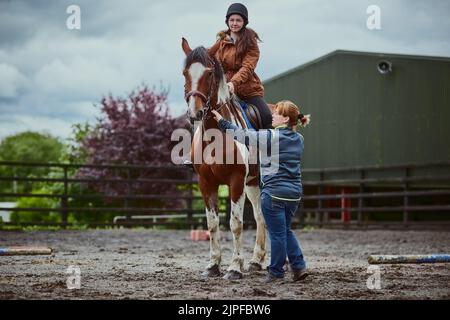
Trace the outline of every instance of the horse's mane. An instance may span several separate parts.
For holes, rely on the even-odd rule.
[[[202,46],[200,46],[191,51],[187,56],[185,60],[185,69],[187,69],[194,63],[200,63],[206,67],[210,67],[214,66],[214,74],[216,89],[220,93],[226,90],[228,94],[228,92],[228,88],[226,85],[226,81],[223,68],[220,62],[213,56],[208,53],[207,49]],[[225,118],[229,120],[230,112],[233,113],[235,118],[240,122],[240,126],[244,128],[244,121],[241,115],[237,114],[241,112],[240,109],[236,108],[235,104],[231,103],[229,106],[229,109],[223,109],[226,114],[221,113]],[[222,100],[222,102],[228,102],[223,100]],[[228,95],[227,96],[228,101]]]
[[[209,68],[212,63],[214,66],[214,75],[217,85],[222,78],[224,74],[223,68],[221,64],[214,56],[210,56],[206,48],[199,46],[190,52],[187,56],[185,60],[185,69],[189,67],[192,64],[198,62]]]

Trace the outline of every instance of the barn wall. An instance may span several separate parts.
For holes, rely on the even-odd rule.
[[[412,56],[365,54],[346,52],[337,52],[321,60],[265,82],[265,97],[268,102],[274,102],[284,99],[290,99],[301,107],[301,113],[311,113],[311,126],[299,131],[305,136],[305,150],[303,166],[309,168],[346,167],[411,163],[423,163],[450,160],[450,59],[428,59]],[[382,58],[393,62],[393,72],[387,75],[381,75],[376,68],[377,62]]]

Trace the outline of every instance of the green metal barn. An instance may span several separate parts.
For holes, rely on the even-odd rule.
[[[292,100],[301,107],[301,113],[311,113],[311,126],[301,131],[305,138],[305,154],[303,162],[305,168],[319,168],[369,166],[377,165],[382,166],[409,163],[425,163],[450,160],[450,58],[361,52],[338,50],[274,77],[264,82],[266,101],[275,102],[284,99]]]
[[[294,101],[304,114],[311,114],[311,125],[300,130],[305,138],[305,149],[302,161],[305,206],[302,214],[315,216],[307,222],[323,225],[341,216],[344,223],[354,222],[358,225],[375,220],[398,221],[403,226],[409,226],[415,223],[436,223],[442,228],[444,220],[448,220],[450,211],[450,58],[338,50],[264,81],[266,101],[273,103],[286,99]],[[301,215],[300,224],[305,224],[305,217]]]

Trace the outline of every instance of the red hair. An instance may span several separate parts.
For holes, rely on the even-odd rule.
[[[300,123],[301,126],[304,127],[310,123],[310,115],[305,115],[300,113],[300,109],[292,102],[288,100],[284,100],[279,102],[275,106],[275,110],[278,114],[289,118],[288,125],[294,129]]]

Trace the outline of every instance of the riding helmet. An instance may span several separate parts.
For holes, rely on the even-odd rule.
[[[239,3],[234,3],[230,5],[227,11],[225,23],[228,24],[228,20],[231,15],[234,14],[239,14],[244,20],[244,25],[245,27],[248,23],[248,11],[246,7],[243,4]]]

